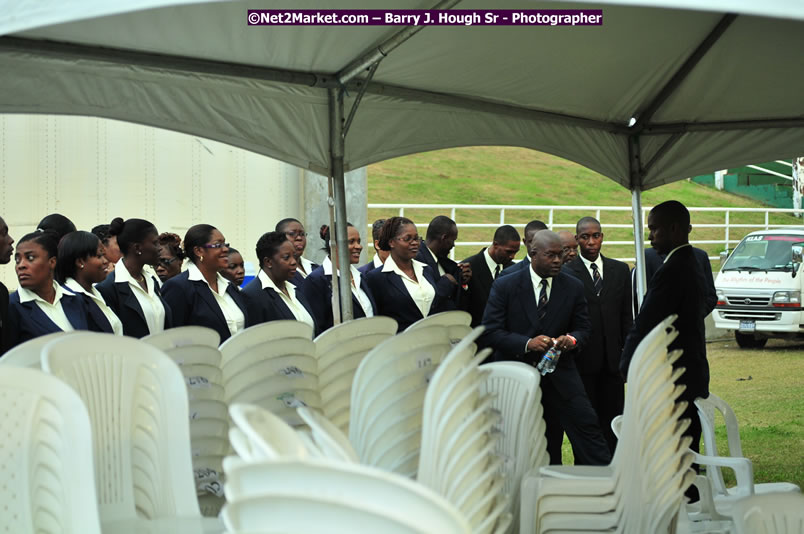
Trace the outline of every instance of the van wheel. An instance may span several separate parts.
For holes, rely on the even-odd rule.
[[[765,346],[767,342],[767,338],[757,338],[753,335],[749,334],[744,334],[739,332],[735,332],[735,338],[737,343],[740,348],[747,349],[756,349],[761,348]]]

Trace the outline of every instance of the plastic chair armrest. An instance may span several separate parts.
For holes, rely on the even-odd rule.
[[[742,457],[717,457],[698,454],[693,452],[695,458],[693,462],[702,465],[707,465],[732,469],[734,471],[737,483],[736,493],[741,496],[754,495],[754,489],[753,466],[750,459]]]

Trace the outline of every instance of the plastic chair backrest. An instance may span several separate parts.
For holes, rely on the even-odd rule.
[[[252,326],[235,334],[219,346],[222,356],[222,366],[226,365],[230,360],[249,348],[280,339],[293,338],[303,338],[308,340],[312,339],[313,330],[311,326],[300,321],[290,320],[280,320],[267,322]]]
[[[735,502],[731,512],[734,520],[734,534],[791,534],[804,532],[804,496],[800,493],[790,492],[770,493],[762,495],[754,495],[740,499]]]
[[[78,331],[63,331],[49,334],[31,339],[12,348],[0,357],[0,365],[5,365],[41,369],[41,356],[43,348],[49,343],[55,339],[68,335],[79,333]]]
[[[87,406],[93,430],[93,448],[95,452],[95,473],[100,512],[104,521],[115,519],[193,517],[200,515],[194,482],[191,458],[187,390],[179,367],[160,350],[137,339],[98,333],[80,333],[54,340],[44,348],[43,368],[71,385],[79,394]]]
[[[23,368],[8,368],[0,372],[0,427],[3,433],[3,445],[0,449],[0,477],[3,481],[0,497],[5,505],[0,511],[0,531],[13,533],[40,532],[58,532],[66,534],[100,534],[95,483],[93,476],[92,439],[89,417],[81,398],[64,382],[38,370]]]
[[[269,411],[254,405],[236,403],[231,405],[229,409],[232,420],[249,440],[252,457],[260,456],[264,458],[307,458],[306,446],[294,429],[280,418]]]
[[[228,479],[225,489],[228,501],[236,503],[258,498],[279,498],[284,497],[309,498],[311,506],[308,514],[315,514],[315,505],[317,501],[336,503],[353,508],[354,518],[350,521],[352,530],[369,531],[360,521],[359,511],[363,510],[379,517],[386,517],[394,523],[409,526],[412,532],[469,533],[468,525],[455,508],[438,495],[424,487],[404,477],[362,465],[330,461],[322,459],[288,460],[235,465],[227,472]],[[319,533],[330,530],[318,528]],[[384,528],[375,532],[385,532]]]
[[[461,325],[468,326],[471,322],[471,315],[464,311],[456,310],[439,313],[425,317],[415,322],[408,327],[405,331],[410,331],[432,326],[444,326]]]
[[[296,409],[301,418],[311,429],[313,438],[319,449],[330,458],[348,462],[358,463],[359,460],[355,451],[348,439],[339,429],[320,413],[306,407],[301,407]]]
[[[314,339],[316,346],[316,355],[320,356],[322,354],[337,347],[344,342],[361,336],[375,334],[385,334],[389,336],[394,336],[397,332],[398,326],[396,321],[390,317],[378,316],[368,318],[362,318],[345,322],[331,328],[322,333]]]
[[[701,423],[705,454],[712,457],[722,456],[733,457],[742,457],[742,452],[737,419],[731,407],[723,400],[711,392],[707,399],[699,398],[694,401],[697,408],[699,418]],[[722,414],[726,424],[728,444],[728,451],[726,455],[720,454],[717,447],[717,441],[715,435],[715,410]],[[716,495],[727,495],[728,492],[720,466],[707,466],[707,475],[712,485]]]
[[[217,348],[220,343],[220,335],[214,330],[210,328],[198,326],[182,326],[165,330],[162,332],[145,336],[141,340],[157,348],[166,352],[174,348],[196,345]]]

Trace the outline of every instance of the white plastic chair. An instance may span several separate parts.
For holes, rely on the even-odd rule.
[[[460,325],[467,326],[471,324],[471,314],[460,310],[442,312],[425,317],[415,322],[409,326],[405,331],[409,331],[432,326],[445,326]]]
[[[214,330],[210,328],[198,326],[182,326],[168,329],[156,334],[152,334],[144,337],[141,340],[167,353],[173,349],[196,346],[203,347],[217,348],[220,343],[220,335]]]
[[[734,534],[801,534],[804,530],[804,496],[795,492],[785,492],[781,493],[769,493],[761,495],[754,495],[737,500],[732,509],[734,521]]]
[[[765,483],[755,484],[753,480],[753,468],[751,460],[743,456],[737,419],[731,407],[717,395],[710,393],[708,398],[694,400],[702,426],[705,455],[698,458],[696,462],[707,466],[706,472],[712,486],[716,505],[730,503],[737,499],[757,493],[800,492],[800,488],[794,484],[785,482]],[[722,414],[726,425],[728,444],[728,456],[721,456],[718,451],[715,436],[714,414],[716,410]],[[731,468],[735,474],[737,485],[731,489],[726,487],[721,471],[723,467]]]
[[[225,367],[230,360],[247,350],[278,340],[291,338],[312,339],[313,330],[311,326],[303,322],[290,320],[283,320],[279,321],[272,321],[252,326],[241,331],[228,339],[219,347],[222,354],[222,367]]]
[[[252,464],[245,463],[227,464],[226,496],[229,503],[224,512],[224,519],[231,532],[261,531],[268,525],[277,531],[314,533],[367,532],[440,533],[469,533],[469,526],[457,510],[437,494],[404,477],[362,465],[309,459],[263,462]],[[284,506],[301,513],[291,514]]]
[[[232,445],[241,457],[248,460],[277,459],[284,458],[306,458],[308,454],[305,444],[294,429],[277,416],[269,411],[254,405],[242,404],[233,404],[229,408],[233,423],[238,427],[230,429],[230,437]],[[242,432],[242,437],[237,435],[236,429]]]
[[[75,391],[63,382],[38,370],[8,367],[0,372],[0,424],[3,434],[3,444],[0,448],[0,462],[3,482],[0,497],[5,506],[0,509],[0,529],[9,533],[57,532],[68,534],[100,534],[92,452],[92,436],[87,409]]]
[[[49,334],[31,339],[12,348],[0,357],[0,365],[5,365],[19,367],[25,367],[37,369],[41,369],[41,356],[43,348],[54,339],[80,332],[81,331],[63,331]]]
[[[92,424],[96,474],[101,519],[105,529],[120,531],[152,528],[162,524],[166,529],[213,528],[219,525],[217,519],[202,520],[196,496],[190,450],[188,402],[184,381],[177,365],[161,351],[137,339],[97,333],[80,333],[54,340],[44,348],[43,368],[71,385],[86,403]]]
[[[298,407],[297,411],[302,420],[310,427],[311,431],[312,437],[319,450],[328,458],[336,460],[354,463],[360,463],[357,454],[346,436],[333,424],[323,415],[311,409],[304,407]]]

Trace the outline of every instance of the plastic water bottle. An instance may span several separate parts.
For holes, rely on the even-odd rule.
[[[543,376],[554,371],[562,351],[553,346],[544,354],[537,366],[537,369],[541,374]]]

